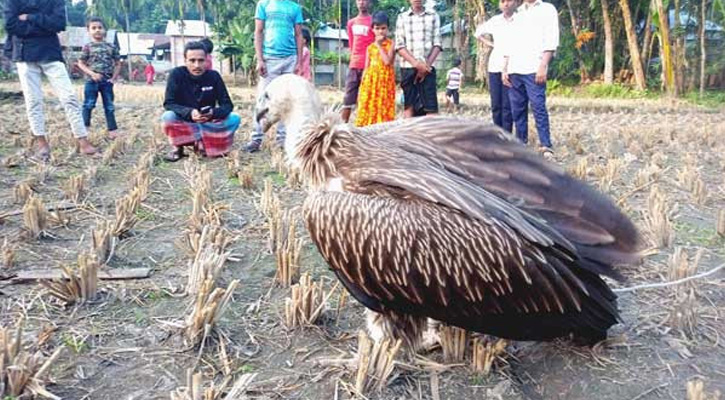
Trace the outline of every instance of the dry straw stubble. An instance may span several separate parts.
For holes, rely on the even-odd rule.
[[[58,358],[63,348],[58,348],[47,359],[39,350],[31,354],[26,348],[36,348],[40,345],[27,346],[22,342],[24,321],[20,320],[17,324],[14,332],[4,326],[0,326],[0,399],[21,399],[42,397],[52,399],[61,399],[45,389],[45,374]]]
[[[365,395],[371,392],[379,392],[388,385],[395,366],[395,358],[402,344],[400,339],[394,342],[389,339],[385,339],[378,342],[373,342],[364,331],[360,331],[358,337],[357,368],[355,380],[355,389],[358,394]]]
[[[94,300],[96,298],[98,286],[98,273],[100,266],[94,255],[82,254],[78,258],[78,265],[76,271],[67,266],[63,267],[63,272],[64,278],[59,280],[41,281],[41,283],[49,292],[52,296],[57,298],[65,304],[70,305]]]

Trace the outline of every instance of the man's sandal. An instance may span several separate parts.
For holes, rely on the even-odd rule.
[[[188,156],[184,153],[183,149],[179,148],[178,150],[173,150],[167,153],[163,156],[163,159],[168,162],[176,162]]]

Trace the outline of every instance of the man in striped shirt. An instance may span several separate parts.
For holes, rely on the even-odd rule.
[[[438,107],[436,81],[436,72],[433,65],[441,50],[440,17],[434,10],[426,10],[423,6],[423,0],[410,0],[411,8],[399,14],[396,24],[395,39],[395,50],[400,57],[401,77],[401,84],[404,94],[404,114],[406,118],[421,115],[438,113]]]
[[[446,101],[446,105],[447,113],[451,111],[452,106],[457,113],[459,106],[459,91],[462,85],[463,78],[463,74],[460,68],[461,60],[457,58],[453,62],[453,68],[450,69],[447,74]]]

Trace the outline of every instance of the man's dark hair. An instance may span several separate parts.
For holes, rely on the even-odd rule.
[[[459,67],[461,64],[461,59],[459,58],[455,58],[452,63],[453,67]]]
[[[86,23],[86,27],[88,28],[93,23],[100,23],[104,28],[105,30],[106,26],[104,22],[100,17],[95,16],[91,16],[87,18]]]
[[[389,19],[387,14],[383,11],[378,11],[373,14],[372,19],[372,25],[375,26],[380,26],[382,25],[389,26]]]
[[[191,51],[196,50],[200,50],[204,51],[205,55],[208,54],[207,50],[205,45],[199,41],[193,41],[188,43],[187,43],[184,48],[184,57],[186,58],[188,52]]]
[[[199,41],[205,46],[205,50],[207,54],[211,54],[213,52],[214,46],[212,40],[207,37],[204,38]]]
[[[309,30],[303,28],[302,31],[302,37],[304,38],[308,45],[311,45],[311,35]]]

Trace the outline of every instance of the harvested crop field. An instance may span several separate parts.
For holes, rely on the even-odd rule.
[[[5,381],[32,377],[46,360],[50,361],[26,388],[26,393],[50,393],[64,399],[448,399],[717,399],[725,390],[725,269],[678,285],[642,288],[619,293],[623,322],[612,330],[608,340],[590,349],[562,341],[547,343],[517,342],[496,347],[492,339],[451,338],[461,347],[446,360],[440,347],[413,356],[402,350],[395,355],[381,354],[379,376],[359,376],[356,358],[364,321],[363,307],[345,295],[308,237],[298,211],[305,193],[283,164],[280,151],[268,148],[254,155],[235,152],[226,158],[163,162],[160,157],[167,143],[158,123],[164,87],[121,86],[117,89],[116,116],[125,136],[112,142],[105,137],[102,109],[96,108],[91,139],[103,149],[95,159],[78,155],[63,113],[51,95],[45,108],[53,151],[50,164],[38,164],[29,155],[30,136],[18,84],[0,84],[0,246],[0,373]],[[647,255],[643,264],[626,269],[627,283],[611,283],[619,289],[680,279],[707,272],[725,262],[725,112],[663,101],[552,98],[549,105],[557,160],[566,170],[608,194],[631,216],[640,230]],[[250,131],[254,91],[243,88],[230,89],[243,123],[236,141],[241,145]],[[489,121],[488,94],[463,93],[463,115]],[[328,89],[321,94],[329,106],[342,96]],[[0,393],[13,400],[20,397],[0,381]],[[197,386],[199,398],[187,386]],[[22,346],[11,346],[19,337]]]

